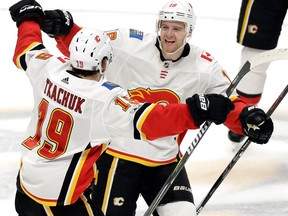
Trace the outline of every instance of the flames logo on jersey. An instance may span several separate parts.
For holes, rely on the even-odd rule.
[[[149,88],[144,89],[146,88],[139,87],[139,88],[128,90],[128,92],[131,98],[140,102],[145,102],[156,103],[167,104],[180,103],[180,99],[178,95],[174,92],[172,90],[166,89],[159,89],[153,90]]]

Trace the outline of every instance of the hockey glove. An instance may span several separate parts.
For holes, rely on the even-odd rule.
[[[12,19],[12,20],[16,22],[17,28],[23,21],[28,20],[33,20],[39,23],[40,26],[42,26],[42,23],[44,19],[44,13],[40,4],[34,0],[22,0],[17,3],[11,6],[9,9]]]
[[[222,96],[224,95],[214,94],[205,94],[207,95],[200,94],[196,94],[191,97],[186,99],[186,103],[187,103],[190,110],[192,116],[194,120],[195,124],[200,126],[203,122],[208,120],[213,122],[216,124],[220,124],[224,122],[226,120],[227,116],[235,107],[234,105],[229,98]]]
[[[73,23],[73,18],[70,12],[62,10],[56,9],[58,10],[46,10],[45,13],[45,21],[44,21],[42,30],[49,36],[53,38],[60,36],[63,36],[68,34],[73,26],[74,22]]]
[[[274,127],[271,118],[267,119],[267,117],[265,113],[262,109],[256,108],[254,107],[256,106],[246,106],[242,111],[239,117],[241,122],[243,131],[246,136],[248,136],[251,141],[260,144],[264,144],[268,142],[273,132]]]

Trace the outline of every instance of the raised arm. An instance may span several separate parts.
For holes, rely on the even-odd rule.
[[[13,59],[14,64],[19,68],[25,70],[27,67],[25,59],[27,58],[26,53],[31,50],[40,50],[46,48],[42,44],[42,38],[40,29],[42,25],[44,18],[44,14],[40,5],[36,1],[32,0],[24,0],[15,4],[9,8],[10,13],[13,20],[18,28],[18,36],[14,54]]]

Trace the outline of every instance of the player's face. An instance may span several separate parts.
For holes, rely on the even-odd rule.
[[[160,29],[160,33],[161,45],[164,52],[170,53],[174,52],[180,48],[183,44],[185,40],[186,36],[185,24],[183,22],[173,21],[162,21],[161,24]]]

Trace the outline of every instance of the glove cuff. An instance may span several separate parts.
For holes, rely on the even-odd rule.
[[[36,13],[32,13],[24,15],[16,21],[16,26],[19,27],[21,23],[27,20],[32,20],[38,23],[41,28],[42,26],[42,24],[44,20],[44,12],[41,16],[38,12]]]
[[[202,124],[208,119],[208,110],[209,102],[207,98],[203,95],[195,95],[186,99],[186,103],[188,106],[193,119],[196,125],[200,126]]]
[[[243,128],[247,127],[247,123],[257,125],[261,124],[262,122],[266,120],[266,116],[265,112],[261,109],[257,108],[254,106],[248,106],[244,107],[240,114],[239,118]],[[254,117],[257,115],[257,118]]]

